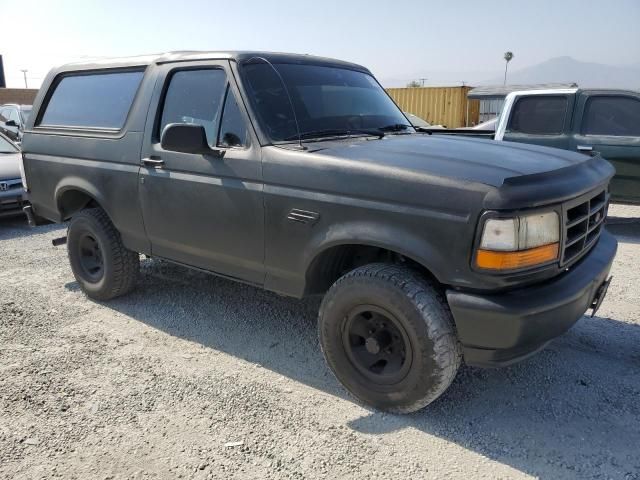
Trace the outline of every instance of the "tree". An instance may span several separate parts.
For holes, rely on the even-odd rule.
[[[514,55],[511,51],[508,51],[504,53],[505,66],[504,85],[506,85],[507,75],[508,63],[513,59]]]
[[[415,88],[423,86],[421,84],[421,83],[416,80],[410,81],[407,85],[408,88]]]

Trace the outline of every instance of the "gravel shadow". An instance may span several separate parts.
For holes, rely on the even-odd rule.
[[[640,218],[616,217],[608,217],[606,223],[606,229],[617,237],[619,242],[638,244],[640,243]]]
[[[36,227],[37,228],[30,227],[25,216],[21,214],[15,216],[0,218],[0,241],[24,237],[32,235],[45,233],[59,229],[66,229],[66,224],[58,224],[50,223]]]
[[[640,398],[640,326],[616,320],[585,317],[569,332],[532,359],[506,369],[488,370],[464,368],[448,392],[426,409],[408,416],[394,416],[373,411],[347,425],[355,431],[376,435],[412,428],[440,437],[526,473],[544,478],[589,477],[605,464],[627,478],[640,470],[637,448],[640,443],[640,402],[629,403],[628,398]],[[324,364],[316,336],[317,298],[299,301],[157,260],[145,260],[142,264],[142,277],[139,288],[132,295],[109,302],[106,306],[162,331],[262,366],[294,380],[341,398],[348,397]],[[76,289],[78,285],[71,281],[66,288]]]

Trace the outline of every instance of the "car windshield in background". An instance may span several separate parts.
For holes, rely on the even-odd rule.
[[[21,114],[23,119],[23,123],[25,123],[27,122],[29,118],[31,113],[31,109],[22,108],[21,110]]]
[[[15,147],[7,140],[4,137],[0,136],[0,154],[13,153],[15,153],[19,150]]]
[[[365,134],[378,131],[414,131],[404,116],[372,76],[366,73],[337,67],[293,64],[275,64],[273,67],[259,58],[243,64],[242,70],[249,96],[265,131],[274,142],[290,141],[299,137],[308,138],[346,134]],[[292,102],[295,109],[295,118],[292,109]],[[299,125],[299,133],[296,125],[296,118]],[[286,92],[292,97],[290,102]]]

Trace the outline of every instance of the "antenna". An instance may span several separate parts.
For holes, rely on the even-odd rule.
[[[300,129],[297,117],[292,99],[288,89],[280,73],[270,61],[264,57],[260,57],[256,56],[249,59],[245,63],[251,62],[253,60],[261,60],[268,64],[274,71],[281,82],[290,104],[297,132],[299,148],[303,150],[306,150],[302,143],[302,138]]]

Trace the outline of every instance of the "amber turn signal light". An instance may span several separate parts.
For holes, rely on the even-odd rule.
[[[559,243],[554,243],[519,251],[494,251],[479,249],[476,258],[476,263],[479,268],[490,270],[512,270],[529,267],[549,262],[557,259],[559,251]]]

